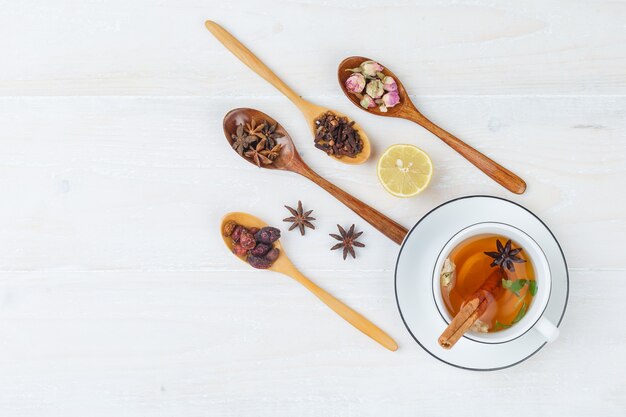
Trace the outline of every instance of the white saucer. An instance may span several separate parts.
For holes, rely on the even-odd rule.
[[[523,207],[507,200],[489,196],[470,196],[452,200],[437,207],[423,217],[410,231],[402,244],[396,265],[395,278],[395,291],[399,312],[408,330],[418,344],[434,357],[450,365],[465,369],[478,370],[496,370],[513,366],[527,359],[538,351],[546,344],[543,338],[532,329],[516,339],[506,343],[492,344],[476,341],[464,337],[450,350],[442,349],[436,341],[447,325],[438,310],[433,297],[432,278],[436,260],[447,241],[459,231],[473,224],[485,222],[498,222],[507,224],[522,230],[537,242],[546,255],[552,275],[552,291],[544,316],[553,323],[560,325],[568,301],[569,283],[567,267],[563,253],[556,239],[546,225],[535,215]]]

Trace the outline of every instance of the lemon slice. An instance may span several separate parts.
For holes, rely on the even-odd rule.
[[[378,161],[377,170],[378,178],[386,190],[393,195],[399,197],[410,197],[418,194],[427,187],[431,179],[433,171],[432,161],[429,156],[425,152],[413,145],[402,144],[398,144],[390,147],[385,151]]]

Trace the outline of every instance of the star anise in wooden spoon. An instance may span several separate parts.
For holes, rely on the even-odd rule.
[[[246,150],[250,147],[252,143],[258,139],[256,137],[252,137],[246,134],[244,130],[244,125],[239,125],[236,130],[236,134],[230,134],[233,140],[232,145],[233,149],[239,153],[239,155],[243,155]]]
[[[262,130],[261,129],[261,134],[268,142],[268,147],[272,148],[276,146],[277,142],[277,139],[282,137],[276,130],[277,124],[270,125],[270,123],[266,121]]]
[[[312,223],[312,221],[317,220],[309,215],[314,211],[311,210],[304,212],[303,207],[301,201],[298,201],[297,209],[284,205],[290,212],[293,216],[283,219],[284,222],[290,222],[293,224],[289,227],[289,231],[290,231],[298,227],[302,236],[306,235],[305,234],[305,227],[315,229],[315,227]]]
[[[343,259],[346,260],[348,252],[353,258],[356,258],[354,247],[366,247],[363,243],[357,241],[356,239],[361,236],[363,232],[354,233],[355,225],[353,224],[347,232],[344,228],[339,225],[337,225],[340,235],[334,234],[330,234],[331,237],[340,241],[340,243],[338,243],[330,249],[333,250],[343,248]]]
[[[250,136],[255,136],[259,138],[263,137],[259,134],[262,132],[266,125],[266,123],[261,123],[257,125],[255,120],[254,119],[247,123],[246,122],[245,128],[245,132]]]
[[[265,141],[263,138],[255,147],[249,150],[244,153],[245,156],[252,159],[260,168],[262,164],[267,165],[272,164],[272,160],[266,156],[262,154],[262,151],[265,150]]]

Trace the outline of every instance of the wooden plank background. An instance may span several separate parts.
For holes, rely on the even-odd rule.
[[[0,195],[0,416],[380,416],[449,415],[482,416],[500,411],[510,415],[622,416],[626,407],[626,331],[621,322],[621,298],[626,266],[621,248],[626,229],[626,1],[389,1],[259,1],[59,1],[0,1]],[[462,195],[487,194],[509,198],[531,209],[548,224],[562,244],[570,267],[570,302],[559,340],[522,365],[493,373],[462,372],[434,360],[413,342],[400,320],[393,294],[393,270],[398,248],[337,201],[302,178],[290,174],[261,171],[244,163],[225,145],[220,122],[229,109],[242,106],[259,108],[282,122],[313,169],[408,227],[437,204]],[[287,232],[282,240],[295,264],[308,276],[388,331],[400,344],[399,352],[389,353],[350,327],[295,283],[265,271],[252,271],[225,252],[218,234],[218,219],[229,210],[250,211],[277,225],[298,198],[315,211],[317,229],[304,237]],[[392,67],[427,116],[522,176],[530,187],[519,197],[504,191],[426,131],[405,121],[376,118],[356,109],[341,94],[336,82],[336,64],[349,55],[369,55]],[[356,168],[338,164],[312,148],[309,130],[293,105],[229,54],[202,26],[206,18],[217,20],[243,41],[304,97],[357,117],[374,143],[373,161]],[[393,143],[416,143],[432,156],[436,173],[429,190],[414,199],[398,200],[388,195],[376,181],[375,159]],[[334,226],[354,223],[364,232],[365,247],[357,260],[342,261],[339,255],[328,251]]]

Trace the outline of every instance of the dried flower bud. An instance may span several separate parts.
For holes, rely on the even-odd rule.
[[[346,80],[345,85],[348,91],[352,93],[361,93],[365,87],[366,82],[365,78],[362,74],[358,73],[354,73]]]
[[[382,112],[386,112],[388,111],[386,106],[383,104],[382,103],[379,107],[379,111]]]
[[[375,99],[382,97],[385,91],[383,87],[383,83],[380,80],[376,79],[369,82],[366,87],[366,91],[369,96]]]
[[[361,63],[360,67],[362,71],[361,71],[365,76],[374,77],[376,76],[376,73],[382,71],[384,68],[378,63],[374,61],[366,61],[362,63]]]
[[[384,90],[390,92],[394,92],[398,90],[397,84],[393,78],[389,76],[385,76],[383,80],[382,80],[384,88]]]
[[[386,107],[392,107],[396,105],[400,102],[399,94],[396,92],[389,92],[382,97],[383,102]]]
[[[376,105],[373,98],[366,94],[366,96],[365,94],[360,102],[360,104],[361,106],[367,109],[369,108],[376,107]]]

